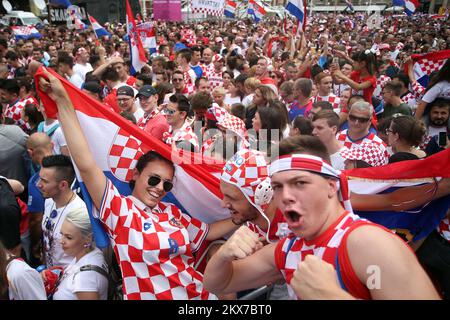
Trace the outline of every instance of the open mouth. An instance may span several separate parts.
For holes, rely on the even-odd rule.
[[[301,216],[300,215],[300,214],[293,210],[288,210],[287,212],[286,210],[286,215],[290,221],[294,222],[298,222]]]

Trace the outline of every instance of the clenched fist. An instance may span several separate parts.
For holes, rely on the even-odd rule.
[[[313,255],[308,255],[303,261],[299,262],[297,270],[294,273],[290,284],[298,297],[304,300],[318,300],[345,299],[352,298],[348,293],[341,289],[334,266]]]
[[[226,261],[230,261],[238,259],[242,259],[252,254],[263,247],[263,244],[258,237],[258,235],[250,230],[247,226],[241,226],[228,240],[220,249],[217,253],[220,257],[222,259]]]

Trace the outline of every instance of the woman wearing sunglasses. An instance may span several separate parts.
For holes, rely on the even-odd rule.
[[[229,220],[216,222],[210,226],[183,213],[174,205],[161,202],[161,199],[173,188],[174,164],[153,150],[140,157],[133,172],[131,185],[133,190],[131,196],[123,197],[98,166],[93,158],[69,97],[60,80],[45,70],[45,74],[50,81],[40,78],[40,89],[58,104],[59,117],[71,154],[91,197],[100,218],[112,241],[123,278],[124,300],[157,299],[214,299],[215,297],[204,290],[202,282],[203,276],[193,268],[194,261],[193,254],[199,247],[203,240],[211,240],[219,238],[236,228]]]

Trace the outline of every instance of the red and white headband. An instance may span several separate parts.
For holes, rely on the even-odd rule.
[[[312,172],[329,176],[334,177],[339,180],[339,196],[345,209],[348,211],[353,212],[350,202],[349,197],[348,181],[344,173],[335,169],[321,158],[316,156],[301,154],[293,154],[289,155],[281,156],[270,165],[269,170],[269,176],[271,177],[276,173],[289,170],[300,170]]]

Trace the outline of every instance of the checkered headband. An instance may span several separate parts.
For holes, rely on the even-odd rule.
[[[264,215],[264,207],[269,203],[272,197],[272,190],[270,186],[270,178],[268,177],[269,167],[263,154],[260,151],[243,149],[239,151],[232,157],[228,160],[223,169],[220,179],[239,188],[246,197],[248,201]]]
[[[362,142],[362,143],[353,147],[349,149],[347,148],[340,151],[340,155],[344,158],[350,160],[361,160],[367,163],[372,167],[381,166],[386,164],[386,158],[384,154],[384,150],[377,145],[379,144],[373,143]]]
[[[312,172],[333,177],[339,180],[339,197],[345,209],[350,212],[353,212],[350,201],[349,196],[348,182],[344,173],[335,169],[321,158],[315,156],[303,154],[294,154],[290,155],[281,156],[270,165],[269,172],[269,176],[271,177],[276,173],[291,170],[300,170]]]

